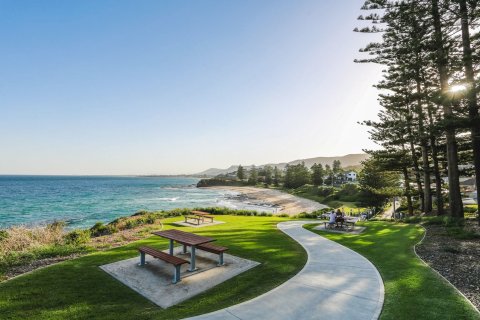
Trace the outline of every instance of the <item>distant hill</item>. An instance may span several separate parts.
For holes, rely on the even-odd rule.
[[[350,155],[331,157],[319,157],[304,159],[295,160],[287,163],[277,163],[263,164],[256,167],[263,167],[269,165],[273,167],[277,167],[280,169],[284,169],[287,164],[294,165],[299,163],[304,162],[307,167],[311,167],[315,163],[324,165],[328,164],[331,166],[334,160],[340,160],[342,167],[348,169],[359,169],[361,166],[361,162],[369,157],[367,154],[348,154]],[[202,172],[195,174],[197,176],[216,176],[220,174],[224,174],[231,173],[236,171],[239,165],[233,165],[225,169],[211,168]],[[244,168],[248,169],[252,166],[244,166]]]

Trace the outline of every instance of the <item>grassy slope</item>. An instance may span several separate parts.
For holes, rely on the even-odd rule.
[[[281,189],[282,191],[291,193],[292,194],[304,198],[315,201],[328,206],[332,208],[337,208],[342,209],[349,213],[352,209],[354,214],[364,211],[368,208],[363,207],[359,207],[355,202],[350,202],[346,201],[338,200],[325,201],[325,197],[317,195],[307,192],[296,190]]]
[[[218,220],[226,221],[226,224],[198,229],[182,228],[185,230],[216,238],[219,244],[229,246],[231,254],[261,262],[261,265],[238,276],[204,293],[178,305],[165,310],[158,307],[114,279],[98,268],[100,265],[136,256],[136,248],[140,245],[146,244],[162,249],[167,249],[167,241],[158,237],[151,237],[126,246],[102,252],[98,252],[81,258],[54,265],[0,284],[0,307],[2,319],[63,319],[67,318],[84,319],[176,319],[217,310],[249,299],[272,289],[297,273],[305,264],[307,256],[301,246],[276,228],[276,224],[286,219],[269,217],[244,217],[218,216]],[[167,222],[164,228],[172,228]],[[171,222],[179,218],[166,220]]]
[[[367,229],[360,235],[331,234],[326,232],[314,231],[325,237],[348,247],[368,258],[378,269],[383,279],[386,293],[384,306],[380,319],[480,319],[479,315],[473,309],[454,289],[441,279],[414,254],[413,247],[421,238],[423,230],[416,225],[398,224],[378,221],[366,223]],[[311,230],[312,224],[306,227]]]

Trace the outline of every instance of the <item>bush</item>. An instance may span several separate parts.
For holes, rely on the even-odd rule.
[[[47,229],[54,231],[62,231],[66,224],[64,221],[55,221],[52,223],[47,225]]]
[[[298,214],[296,217],[296,218],[301,219],[316,219],[317,217],[318,216],[314,213],[306,213],[305,212]]]
[[[422,221],[422,218],[419,216],[409,216],[411,217],[407,217],[403,219],[403,222],[408,223],[409,223],[413,224],[418,223]]]
[[[136,212],[131,216],[140,216],[150,214],[150,212],[146,210],[140,210]]]
[[[317,195],[324,197],[327,197],[335,193],[335,188],[331,187],[322,187],[317,189]]]
[[[1,241],[8,238],[9,235],[7,231],[5,230],[0,230],[0,241]]]
[[[124,227],[126,228],[124,229],[131,229],[139,225],[138,221],[140,220],[127,220]]]
[[[467,213],[475,213],[477,212],[477,208],[473,206],[468,206],[464,207],[464,212]]]
[[[345,197],[352,197],[356,198],[358,196],[359,190],[358,186],[356,184],[348,183],[349,184],[344,184],[337,193],[342,199]],[[357,200],[352,200],[355,201]]]
[[[145,223],[150,224],[154,224],[156,220],[156,216],[153,214],[148,214],[146,218],[145,219]]]
[[[110,228],[102,223],[103,222],[97,222],[90,230],[92,236],[95,237],[111,234],[113,229],[114,228]]]
[[[70,245],[77,245],[75,246],[86,244],[90,239],[91,235],[90,230],[85,230],[77,229],[70,232],[65,235],[65,242]]]

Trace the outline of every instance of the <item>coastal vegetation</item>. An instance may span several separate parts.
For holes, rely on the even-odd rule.
[[[185,209],[177,209],[166,211],[139,211],[130,216],[121,217],[106,224],[98,222],[89,229],[83,229],[67,230],[64,222],[56,222],[43,226],[30,228],[24,227],[11,227],[0,232],[0,282],[9,278],[37,268],[46,265],[96,251],[120,246],[147,237],[150,231],[154,230],[168,218],[179,217],[189,214],[193,210],[198,210],[221,216],[227,215],[229,216],[272,217],[272,213],[260,212],[253,210],[237,210],[219,207],[209,207],[205,208]],[[295,216],[279,215],[280,218],[314,218],[329,209],[324,209],[313,213],[301,213]]]
[[[303,163],[287,165],[283,171],[276,167],[266,166],[259,168],[253,167],[248,172],[240,165],[235,174],[225,175],[220,175],[214,178],[199,180],[197,187],[222,186],[253,186],[279,189],[289,193],[313,200],[333,208],[358,209],[372,208],[377,212],[384,207],[391,196],[399,193],[399,180],[397,175],[379,169],[372,160],[364,160],[362,169],[358,172],[351,170],[343,170],[340,160],[334,160],[332,165],[313,164],[310,169]]]
[[[136,318],[149,319],[179,319],[209,312],[248,300],[272,289],[287,280],[300,271],[306,262],[307,254],[299,244],[276,228],[277,223],[288,219],[280,217],[238,216],[224,215],[220,219],[227,223],[199,229],[181,228],[186,231],[193,231],[199,235],[215,237],[220,244],[227,246],[231,254],[262,263],[260,265],[213,288],[187,301],[166,309],[159,308],[143,297],[103,272],[98,266],[113,262],[138,256],[137,248],[143,244],[162,250],[168,248],[168,240],[154,236],[149,236],[149,230],[179,228],[171,223],[179,218],[168,218],[151,225],[139,227],[138,231],[147,232],[141,240],[120,247],[94,252],[82,257],[53,265],[5,282],[0,283],[0,301],[1,317],[8,319],[63,319],[67,318],[86,319],[132,319]]]
[[[418,225],[380,221],[370,221],[362,224],[368,228],[359,235],[330,233],[314,230],[314,224],[304,226],[310,230],[339,243],[363,255],[373,263],[381,274],[385,288],[385,300],[380,319],[384,320],[391,319],[480,319],[479,315],[474,309],[455,289],[442,279],[415,255],[413,248],[421,239],[424,231]]]

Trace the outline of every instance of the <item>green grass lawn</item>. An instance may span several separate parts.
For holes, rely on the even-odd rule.
[[[385,301],[380,319],[480,319],[480,317],[464,298],[459,295],[454,289],[439,277],[414,254],[413,247],[421,238],[424,230],[416,225],[404,224],[397,224],[381,221],[366,222],[367,229],[360,235],[342,234],[314,231],[319,234],[348,247],[361,254],[371,261],[378,269],[383,279],[385,288]],[[312,230],[313,225],[306,225],[307,229]]]
[[[164,310],[158,307],[99,269],[100,265],[137,256],[137,247],[144,244],[165,250],[168,246],[167,240],[155,236],[121,247],[106,251],[93,253],[83,257],[47,267],[0,284],[0,319],[176,319],[206,313],[245,301],[268,291],[284,282],[300,271],[306,262],[307,255],[301,246],[276,228],[276,224],[287,219],[275,217],[257,217],[219,216],[215,219],[228,222],[221,225],[197,229],[191,228],[182,228],[182,230],[216,238],[219,244],[229,247],[230,254],[261,262],[260,266],[254,268],[219,285],[202,294],[180,304]],[[177,217],[165,220],[165,228],[173,228],[170,222],[182,219]]]

